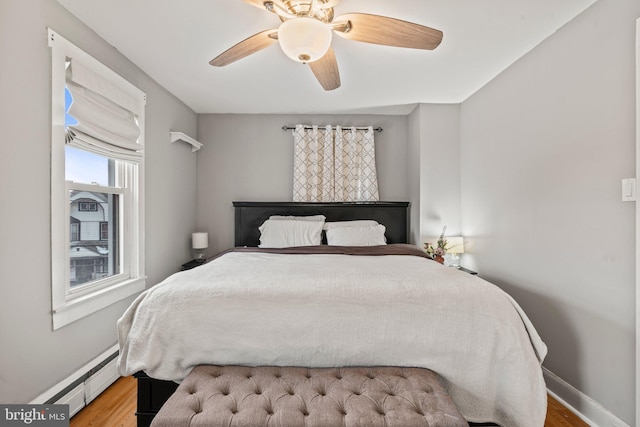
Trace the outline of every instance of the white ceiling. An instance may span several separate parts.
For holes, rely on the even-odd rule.
[[[223,68],[211,67],[208,61],[238,42],[265,29],[276,28],[280,22],[277,16],[237,0],[57,0],[65,7],[154,79],[198,113],[368,113],[407,114],[415,103],[458,103],[463,101],[511,64],[597,0],[342,0],[335,8],[336,15],[351,12],[373,13],[406,20],[442,30],[444,35],[441,45],[433,51],[427,51],[372,45],[334,37],[332,43],[337,59],[343,86],[329,93],[323,90],[307,66],[288,59],[277,44]]]

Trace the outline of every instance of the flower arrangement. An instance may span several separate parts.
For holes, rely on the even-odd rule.
[[[434,247],[432,243],[425,243],[424,246],[427,254],[433,259],[441,263],[444,263],[444,256],[447,251],[447,247],[448,243],[446,237],[445,239],[446,225],[442,231],[438,240],[435,247]]]

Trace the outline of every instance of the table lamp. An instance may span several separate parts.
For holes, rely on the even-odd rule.
[[[460,268],[460,259],[459,254],[464,253],[464,244],[463,237],[459,236],[453,237],[447,237],[447,243],[448,243],[446,252],[449,256],[448,265],[455,268]]]
[[[206,250],[208,247],[208,232],[193,232],[192,235],[192,240],[193,258],[198,262],[206,262]]]

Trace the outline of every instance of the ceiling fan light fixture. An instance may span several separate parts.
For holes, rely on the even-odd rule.
[[[316,19],[307,17],[299,17],[285,21],[281,24],[278,30],[278,39],[283,52],[289,57],[295,61],[304,63],[313,62],[323,57],[330,47],[332,39],[332,32],[331,28],[322,22]]]

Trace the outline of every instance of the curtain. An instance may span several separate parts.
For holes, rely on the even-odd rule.
[[[294,169],[293,192],[293,202],[327,202],[334,201],[334,183],[333,164],[334,160],[332,131],[330,125],[320,130],[317,125],[307,129],[302,125],[297,125],[294,131]]]
[[[374,131],[370,125],[367,129],[343,128],[337,126],[335,132],[335,200],[352,202],[357,201],[378,201],[379,197],[375,159]]]
[[[371,126],[365,129],[335,127],[334,131],[330,125],[320,130],[317,126],[297,125],[294,131],[294,163],[293,200],[297,202],[323,202],[342,201],[351,202],[379,200],[375,155],[374,132]]]
[[[75,125],[70,125],[67,130],[66,142],[70,145],[101,155],[122,160],[136,161],[142,158],[142,145],[137,143],[140,134],[140,130],[134,112],[136,103],[135,99],[77,61],[72,59],[67,68],[66,83],[73,100],[68,112],[79,122]]]

